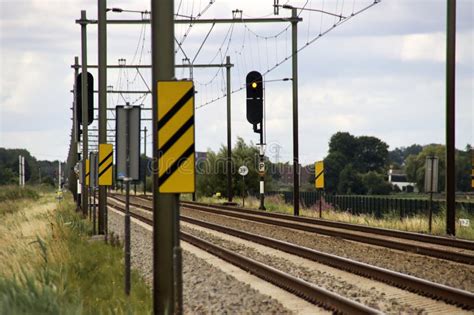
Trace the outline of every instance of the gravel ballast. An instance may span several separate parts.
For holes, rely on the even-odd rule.
[[[217,215],[181,207],[181,214],[212,223],[289,242],[324,252],[340,256],[425,279],[453,287],[474,292],[474,266],[466,265],[420,255],[388,249],[321,235],[260,223]]]
[[[185,314],[293,314],[280,303],[280,302],[254,289],[248,285],[237,280],[232,276],[225,273],[205,261],[186,251],[183,251],[183,305]],[[140,273],[148,284],[152,286],[152,230],[146,229],[143,225],[132,220],[131,227],[131,255],[132,267]],[[123,216],[109,209],[108,214],[108,230],[123,239]]]
[[[326,289],[330,291],[353,300],[364,304],[372,308],[378,309],[388,314],[423,314],[423,309],[412,307],[404,302],[388,296],[374,287],[369,290],[361,289],[357,284],[353,284],[337,276],[313,268],[309,269],[304,266],[298,265],[286,259],[273,255],[263,254],[254,248],[247,247],[244,244],[223,239],[215,235],[186,226],[181,226],[182,231],[191,234],[234,252],[258,261],[282,271]]]

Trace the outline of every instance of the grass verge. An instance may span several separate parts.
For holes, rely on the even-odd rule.
[[[0,227],[0,243],[5,250],[0,255],[0,314],[150,314],[152,309],[151,292],[137,273],[132,272],[132,291],[129,297],[124,294],[123,271],[123,253],[121,247],[112,247],[100,241],[90,241],[91,225],[74,212],[74,204],[69,194],[60,204],[54,200],[54,194],[47,194],[41,197],[48,199],[45,205],[50,208],[46,211],[33,211],[36,205],[32,202],[28,209],[7,215],[8,222],[20,221],[5,227]],[[31,232],[31,225],[27,222],[32,220],[37,228]],[[25,235],[29,238],[26,242]]]

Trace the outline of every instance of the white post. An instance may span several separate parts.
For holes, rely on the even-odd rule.
[[[21,160],[21,155],[19,155],[19,165],[18,163],[19,167],[18,165],[19,169],[19,186],[22,187],[22,176],[21,171],[22,173]]]
[[[61,163],[62,162],[58,161],[58,191],[61,191]]]
[[[25,185],[25,160],[24,156],[21,157],[22,161],[21,163],[22,169],[22,187],[26,186]]]

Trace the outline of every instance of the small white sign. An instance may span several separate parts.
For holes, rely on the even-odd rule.
[[[469,227],[470,225],[470,220],[468,219],[459,219],[459,223],[461,227]]]
[[[249,171],[247,167],[248,166],[242,165],[244,166],[240,166],[238,170],[238,172],[241,176],[245,176],[247,175]]]

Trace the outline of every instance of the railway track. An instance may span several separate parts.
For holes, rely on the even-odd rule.
[[[439,284],[415,277],[374,266],[349,259],[325,253],[279,240],[246,232],[184,216],[181,216],[181,220],[185,222],[227,234],[298,256],[339,269],[383,282],[396,287],[438,300],[442,300],[450,304],[453,304],[470,310],[474,309],[474,294],[466,291]],[[149,206],[138,203],[132,202],[131,205],[149,212],[151,209]],[[123,203],[122,199],[115,197],[109,199]]]
[[[205,203],[181,201],[181,204],[187,207],[200,206],[222,209],[258,215],[265,217],[275,218],[304,223],[356,231],[369,233],[391,237],[426,243],[463,249],[474,251],[474,242],[466,240],[430,235],[382,228],[372,227],[362,225],[340,222],[331,221],[322,219],[305,217],[297,217],[284,214],[260,211],[251,209]],[[139,198],[150,200],[149,197],[140,196]]]
[[[403,237],[399,237],[397,231],[392,231],[392,237],[379,233],[382,230],[385,232],[391,231],[386,229],[376,229],[369,228],[362,231],[354,230],[362,226],[333,222],[338,226],[322,226],[319,221],[308,218],[297,218],[287,215],[278,214],[248,210],[225,208],[214,205],[203,205],[186,202],[182,202],[182,206],[187,208],[230,217],[285,227],[307,232],[315,233],[383,247],[415,253],[465,264],[474,265],[474,250],[462,248],[458,246],[470,247],[473,242],[453,240],[454,246],[446,245],[448,238],[436,237],[432,238],[433,243],[429,243],[430,235],[422,241],[407,238],[409,234],[417,234],[400,232]],[[420,237],[425,235],[418,235],[417,238],[421,239]],[[326,224],[330,221],[324,221]]]
[[[180,232],[180,236],[181,240],[187,242],[212,254],[271,283],[280,287],[304,299],[331,311],[338,314],[384,314],[378,310],[371,308],[362,304],[329,291],[325,289],[281,271],[244,256],[240,255],[195,236],[184,232]],[[140,215],[134,212],[130,212],[131,217],[151,226],[153,223],[151,219]],[[124,213],[124,209],[120,206],[109,202],[107,206]]]
[[[465,264],[474,265],[474,242],[465,240],[414,233],[359,225],[304,217],[296,217],[288,215],[240,208],[230,206],[207,204],[202,203],[181,201],[181,205],[187,208],[230,217],[285,227],[303,231],[341,238],[349,240],[398,250],[410,252]],[[136,196],[141,199],[150,202],[149,198],[141,196]]]

